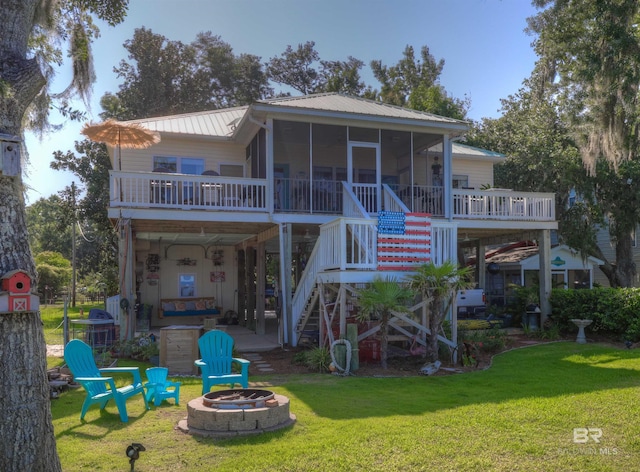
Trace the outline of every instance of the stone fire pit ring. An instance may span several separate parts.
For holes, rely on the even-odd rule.
[[[230,438],[238,436],[259,434],[270,431],[275,431],[293,425],[297,417],[289,411],[290,400],[285,396],[264,390],[248,389],[234,389],[222,391],[211,392],[187,402],[187,417],[178,422],[178,429],[186,433],[201,436],[220,438]],[[242,398],[229,398],[237,394]]]

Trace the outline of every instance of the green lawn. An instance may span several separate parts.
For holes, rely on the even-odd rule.
[[[345,378],[320,374],[251,377],[252,381],[289,397],[297,422],[293,427],[277,432],[230,440],[216,440],[187,435],[174,430],[177,421],[186,416],[186,402],[199,396],[201,385],[198,378],[181,378],[181,406],[169,402],[145,412],[141,399],[128,400],[129,424],[120,423],[115,407],[110,405],[103,414],[93,405],[82,424],[78,418],[84,394],[82,390],[70,391],[51,403],[58,449],[64,471],[89,470],[129,470],[125,447],[135,441],[147,447],[136,464],[135,471],[448,471],[551,471],[603,471],[636,470],[640,457],[640,409],[638,405],[640,378],[640,351],[564,342],[519,349],[496,357],[490,370],[454,376],[398,378]],[[598,428],[602,433],[599,444],[587,436],[588,443],[574,443],[574,428]],[[579,429],[576,439],[585,440]]]
[[[40,313],[43,325],[46,344],[63,344],[63,327],[62,323],[64,316],[64,309],[62,304],[55,305],[42,305],[40,308]],[[67,306],[67,316],[72,319],[82,317],[87,318],[91,309],[96,308],[104,309],[104,304],[77,304],[76,307]],[[81,309],[83,313],[81,317],[80,313]]]

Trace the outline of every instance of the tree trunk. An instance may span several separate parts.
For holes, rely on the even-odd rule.
[[[38,312],[0,314],[0,364],[3,376],[0,380],[0,470],[9,472],[18,471],[60,471],[61,467],[56,447],[51,415],[49,393],[46,370],[46,349],[41,319]],[[28,40],[33,26],[34,12],[39,0],[3,0],[0,4],[0,71],[0,134],[21,137],[25,111],[45,84],[45,80],[35,59],[27,59]],[[23,269],[32,276],[32,285],[36,287],[35,268],[28,242],[22,181],[20,176],[12,177],[0,175],[0,276],[16,269]]]
[[[380,326],[381,338],[381,367],[386,370],[388,366],[388,315],[383,313],[381,320]]]
[[[617,287],[633,287],[636,273],[636,266],[633,260],[633,257],[631,243],[631,238],[619,238],[616,243],[616,258],[615,279]]]
[[[1,440],[0,471],[57,471],[61,469],[56,447],[50,408],[49,390],[46,369],[46,349],[41,318],[38,312],[0,314],[0,364],[3,373],[0,383],[0,434]],[[11,178],[0,176],[0,276],[14,269],[23,269],[34,275],[34,266],[28,244],[24,203],[18,182]]]
[[[429,324],[430,332],[427,336],[426,343],[426,358],[428,362],[434,362],[439,360],[439,346],[438,333],[442,330],[442,326],[446,314],[444,311],[443,302],[439,297],[435,297],[430,300],[429,307]]]
[[[50,408],[49,388],[46,371],[46,352],[41,319],[38,312],[0,314],[0,358],[3,374],[0,384],[0,416],[0,433],[2,448],[0,455],[0,471],[62,471],[57,452]]]
[[[432,327],[431,332],[427,335],[426,344],[426,350],[425,359],[429,362],[436,362],[439,358],[439,348],[437,332]]]

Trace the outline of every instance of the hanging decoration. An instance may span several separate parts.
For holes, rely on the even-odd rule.
[[[152,272],[152,273],[160,271],[159,270],[159,265],[160,263],[159,254],[148,254],[146,261],[146,267],[148,272]]]
[[[212,257],[213,265],[216,266],[222,266],[224,263],[224,251],[222,250],[214,250],[212,253]]]
[[[177,265],[180,266],[196,266],[197,262],[197,260],[196,259],[192,259],[187,257],[187,258],[178,259],[177,261]]]
[[[158,285],[158,282],[160,277],[158,273],[148,273],[146,278],[147,280],[148,285],[153,286]]]
[[[226,275],[224,271],[214,271],[210,272],[210,281],[213,282],[225,282],[226,276]]]

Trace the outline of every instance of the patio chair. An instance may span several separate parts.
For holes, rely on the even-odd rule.
[[[147,402],[151,402],[153,400],[155,406],[159,406],[164,399],[175,398],[175,405],[179,405],[179,394],[181,383],[167,380],[168,368],[164,367],[152,367],[145,370],[148,381],[144,385],[147,390],[146,395]]]
[[[195,361],[195,365],[201,369],[203,386],[202,391],[203,395],[209,392],[213,385],[230,384],[230,388],[234,388],[235,383],[239,383],[243,388],[248,388],[248,370],[250,361],[243,359],[232,357],[233,346],[234,342],[231,336],[225,332],[218,330],[212,330],[207,332],[199,338],[198,343],[202,358]],[[240,367],[240,373],[231,372],[233,363]]]
[[[151,203],[176,203],[177,193],[177,181],[175,181],[159,178],[150,181]],[[152,170],[153,173],[161,173],[166,174],[175,173],[172,169],[161,167],[157,167]]]
[[[128,417],[126,406],[126,399],[137,394],[141,394],[145,404],[145,408],[149,409],[138,367],[112,367],[98,369],[95,363],[93,352],[90,346],[80,340],[74,339],[67,344],[64,353],[65,362],[71,371],[76,382],[80,383],[87,393],[81,411],[80,419],[83,420],[88,408],[94,404],[100,405],[100,409],[104,410],[109,400],[114,399],[122,422],[128,422]],[[116,388],[113,377],[103,377],[101,373],[130,373],[133,377],[133,383],[122,387]]]

